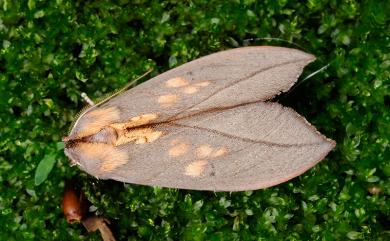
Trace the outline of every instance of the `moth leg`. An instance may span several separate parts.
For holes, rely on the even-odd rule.
[[[92,106],[96,105],[95,104],[88,96],[84,91],[83,93],[82,91],[81,96],[86,103],[88,103],[88,105]]]
[[[69,159],[70,161],[70,166],[72,167],[77,165],[81,166],[79,165],[81,164],[71,159]]]
[[[212,184],[214,195],[217,196],[216,191],[216,187],[214,178],[215,176],[215,167],[212,163],[211,166],[211,168],[212,170],[210,174],[210,177],[213,177],[211,181],[212,181]]]

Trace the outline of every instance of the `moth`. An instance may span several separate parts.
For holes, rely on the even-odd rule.
[[[306,65],[315,60],[314,56],[295,49],[266,46],[238,48],[215,53],[182,65],[159,75],[98,105],[93,106],[82,113],[76,121],[68,136],[64,138],[65,144],[65,154],[84,171],[100,179],[111,179],[128,183],[184,189],[219,191],[236,191],[260,189],[279,184],[300,175],[321,161],[335,146],[335,142],[324,136],[292,109],[270,101],[275,96],[290,89],[297,80]]]

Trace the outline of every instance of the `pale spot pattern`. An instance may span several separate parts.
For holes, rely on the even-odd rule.
[[[185,169],[185,175],[187,175],[193,177],[197,177],[201,176],[204,170],[207,163],[207,161],[205,160],[198,160],[189,164]]]
[[[179,97],[175,94],[169,94],[167,95],[163,95],[159,97],[158,98],[157,102],[163,107],[170,107],[172,106],[179,101]]]
[[[156,140],[160,137],[162,136],[163,132],[159,131],[156,131],[151,128],[139,128],[141,129],[126,130],[122,131],[118,137],[118,138],[115,144],[116,146],[125,144],[130,142],[134,142],[136,144],[141,144],[150,143]]]
[[[198,92],[203,88],[206,87],[211,84],[210,83],[209,81],[202,81],[191,84],[190,84],[188,80],[182,77],[176,77],[169,79],[165,82],[165,86],[169,88],[181,88],[178,90],[181,90],[183,94],[190,95],[194,94]],[[162,107],[166,108],[171,107],[179,101],[179,96],[176,94],[167,94],[158,97],[157,101]]]
[[[204,158],[209,157],[213,150],[213,148],[209,145],[203,145],[199,147],[196,151],[197,157],[202,158]]]
[[[209,161],[223,156],[227,154],[228,152],[227,148],[225,147],[212,147],[211,145],[207,144],[203,144],[196,148],[195,152],[196,158],[200,159],[199,160],[192,162],[188,165],[186,166],[184,174],[188,176],[194,177],[198,177],[202,175]]]
[[[189,148],[189,145],[185,143],[179,143],[175,142],[172,144],[173,142],[171,142],[172,147],[169,150],[169,156],[176,157],[178,157],[184,155],[188,152]]]
[[[166,81],[166,86],[171,88],[175,88],[187,86],[189,84],[187,80],[183,78],[179,77],[174,77],[176,78],[172,78]]]
[[[183,89],[183,92],[186,94],[193,94],[197,93],[201,89],[208,86],[211,83],[208,81],[201,81],[203,82],[198,82],[188,86]]]
[[[212,157],[219,157],[225,155],[227,153],[227,149],[224,147],[220,147],[222,148],[219,148],[215,151],[212,153]]]
[[[145,114],[131,118],[129,121],[120,123],[114,123],[110,125],[112,127],[119,130],[123,130],[129,128],[131,128],[147,124],[151,122],[153,120],[157,119],[158,115],[154,113],[148,113],[150,114]]]
[[[227,149],[224,147],[216,148],[210,147],[212,146],[205,144],[207,145],[201,145],[201,146],[197,148],[196,153],[198,158],[210,158],[219,157],[224,155],[227,153]]]
[[[145,114],[131,118],[130,120],[134,123],[138,124],[139,125],[148,123],[152,120],[156,119],[158,116],[158,115],[154,113],[149,113],[151,114]]]
[[[111,145],[100,143],[80,143],[77,147],[82,154],[84,155],[84,159],[91,161],[101,160],[101,164],[98,170],[97,174],[101,174],[105,173],[110,172],[125,164],[130,161],[127,152],[123,150],[118,149]]]
[[[118,108],[116,107],[108,107],[106,108],[102,108],[90,111],[86,113],[83,117],[84,122],[81,123],[79,131],[76,133],[77,137],[78,138],[79,138],[95,134],[107,125],[119,120],[120,116],[120,112]]]
[[[200,89],[195,86],[189,86],[185,88],[184,88],[183,92],[186,94],[193,94],[199,91],[199,90]]]
[[[208,81],[203,81],[201,82],[196,83],[193,85],[200,87],[206,87],[211,83]]]
[[[130,142],[134,142],[136,144],[140,144],[149,143],[155,141],[164,134],[160,131],[156,131],[149,127],[140,128],[140,126],[148,124],[159,116],[155,113],[149,113],[147,114],[140,115],[131,118],[128,122],[116,123],[111,124],[110,127],[115,129],[118,136],[114,144],[114,146],[122,145]]]

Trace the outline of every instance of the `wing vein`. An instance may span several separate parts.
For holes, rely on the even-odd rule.
[[[178,113],[170,118],[171,120],[182,114],[182,113],[192,109],[193,108],[203,103],[214,96],[222,91],[235,85],[252,77],[260,73],[285,65],[292,64],[292,63],[305,62],[308,60],[306,59],[298,59],[300,60],[296,60],[288,61],[278,64],[273,65],[253,72],[242,78],[236,80],[226,86],[223,87],[218,89],[205,98],[199,102],[194,104],[183,110]],[[240,103],[243,104],[245,103]]]
[[[318,145],[324,144],[321,142],[315,143],[311,143],[291,144],[285,144],[266,141],[261,140],[254,140],[249,138],[243,137],[238,136],[220,131],[203,127],[186,125],[172,122],[168,123],[165,124],[178,127],[183,127],[195,129],[212,133],[217,134],[224,136],[228,138],[234,139],[249,143],[261,144],[263,145],[281,147],[287,148],[294,147],[300,147]]]

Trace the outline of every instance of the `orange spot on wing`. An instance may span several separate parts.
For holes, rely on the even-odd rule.
[[[155,141],[164,134],[160,131],[156,131],[153,129],[148,127],[146,128],[140,128],[140,126],[145,125],[156,119],[158,115],[154,113],[148,113],[150,114],[145,114],[133,117],[128,122],[116,123],[110,125],[110,127],[115,128],[117,132],[117,138],[114,144],[116,146],[125,144],[130,142],[134,142],[136,144],[140,144],[149,143]]]
[[[173,105],[177,102],[178,102],[179,98],[177,95],[173,94],[169,94],[167,95],[163,95],[159,97],[157,101],[157,102],[162,105],[161,106],[165,107],[169,107]]]
[[[196,151],[197,157],[202,158],[204,158],[209,157],[213,150],[213,148],[208,145],[203,145],[198,148],[197,149]]]
[[[130,161],[127,153],[125,150],[121,150],[111,145],[100,143],[80,143],[77,148],[79,149],[79,155],[82,156],[85,161],[90,162],[85,165],[91,170],[87,170],[98,175],[110,172],[125,164]]]
[[[103,118],[103,117],[107,119],[115,119],[119,118],[119,109],[116,107],[108,107],[106,108],[100,108],[91,111],[85,114],[84,117],[91,118]]]
[[[153,120],[157,118],[158,116],[158,115],[154,113],[149,113],[151,114],[145,114],[131,118],[130,120],[134,123],[140,125],[148,123]]]
[[[129,121],[120,123],[114,123],[110,125],[112,127],[118,130],[123,130],[129,128],[131,128],[147,124],[154,120],[158,117],[158,115],[154,113],[149,113],[151,114],[145,114],[131,118]]]
[[[192,85],[190,85],[184,88],[183,91],[186,94],[192,94],[196,93],[201,89],[199,88],[203,88],[209,85],[211,83],[208,81],[201,81],[203,82],[199,82]]]
[[[166,86],[169,87],[174,88],[187,86],[188,85],[188,81],[186,79],[179,77],[174,77],[176,78],[172,78],[166,81]]]
[[[122,131],[118,137],[117,142],[116,140],[115,146],[122,145],[130,142],[134,142],[136,144],[141,144],[148,143],[152,142],[156,140],[160,137],[162,136],[163,132],[159,131],[156,131],[151,128],[141,128],[139,129],[134,129]]]
[[[172,147],[170,148],[168,154],[170,155],[168,156],[176,157],[181,156],[187,153],[189,148],[189,145],[185,143],[179,143],[181,144],[176,144]]]
[[[212,157],[219,157],[224,155],[228,152],[226,148],[224,147],[222,147],[212,153]]]
[[[79,124],[79,130],[76,134],[77,138],[79,138],[95,134],[96,133],[106,126],[120,119],[120,112],[118,108],[116,107],[108,107],[106,108],[99,108],[86,113],[83,117],[81,117]]]
[[[189,94],[193,94],[197,92],[198,92],[199,88],[198,90],[198,87],[194,86],[189,86],[184,89],[184,93]]]
[[[149,134],[146,138],[146,139],[148,143],[152,142],[156,140],[163,135],[163,132],[161,131],[153,131],[153,132]]]
[[[199,160],[191,163],[185,168],[185,175],[191,176],[192,177],[196,177],[201,176],[204,170],[207,163],[207,161],[205,160]]]
[[[203,82],[199,82],[193,85],[200,87],[205,87],[211,84],[210,83],[209,81],[201,81]]]

